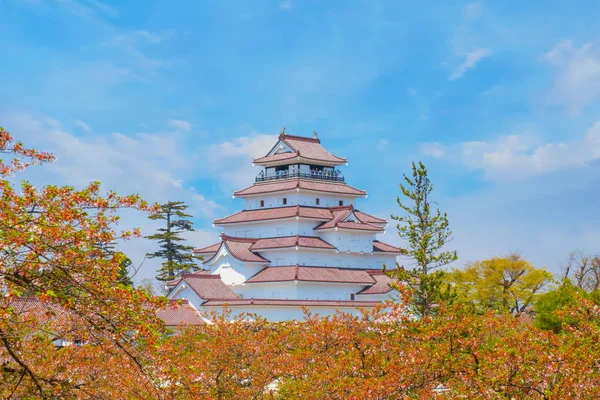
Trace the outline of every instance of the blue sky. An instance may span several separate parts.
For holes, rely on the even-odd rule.
[[[189,203],[198,231],[189,237],[192,245],[212,244],[218,233],[211,225],[212,218],[237,211],[242,201],[231,199],[231,191],[249,185],[255,173],[249,160],[268,151],[283,124],[290,134],[310,135],[317,128],[324,146],[351,161],[345,172],[350,184],[369,191],[369,198],[358,203],[361,209],[384,217],[396,211],[397,185],[413,160],[424,160],[436,185],[436,199],[449,216],[461,262],[457,264],[518,250],[535,264],[556,271],[573,249],[600,253],[600,32],[597,27],[600,3],[594,1],[568,2],[432,2],[428,4],[390,1],[191,1],[187,2],[70,0],[0,0],[2,21],[0,77],[3,99],[0,109],[0,124],[26,143],[57,154],[56,164],[27,172],[26,178],[37,184],[58,183],[80,186],[95,179],[123,193],[134,191],[153,201],[183,200]],[[143,240],[128,244],[126,249],[138,263],[152,245]],[[125,215],[124,223],[140,226],[149,233],[157,226],[138,215]],[[140,276],[152,276],[156,263],[148,262]],[[399,244],[391,225],[384,240]]]

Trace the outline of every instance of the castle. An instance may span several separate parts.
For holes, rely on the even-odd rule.
[[[222,228],[221,241],[211,246],[197,249],[193,252],[203,257],[203,270],[186,274],[168,284],[170,300],[185,299],[187,304],[201,311],[221,310],[225,306],[235,314],[243,312],[254,313],[274,321],[303,319],[303,307],[322,316],[334,314],[337,310],[354,313],[361,308],[372,307],[393,295],[389,277],[383,272],[385,266],[394,268],[400,249],[377,240],[376,235],[384,232],[387,221],[360,211],[356,206],[357,199],[367,197],[367,192],[348,185],[339,168],[347,164],[347,160],[332,154],[323,147],[316,133],[313,138],[289,135],[282,131],[276,144],[265,156],[253,160],[253,165],[262,167],[252,186],[234,192],[233,197],[243,199],[243,211],[213,221],[215,226]]]

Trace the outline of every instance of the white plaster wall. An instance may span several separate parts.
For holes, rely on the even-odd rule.
[[[245,263],[232,256],[223,248],[215,260],[208,264],[211,274],[220,274],[222,281],[229,285],[241,284],[264,268],[264,265],[258,264]]]
[[[365,287],[365,285],[335,283],[331,284],[316,282],[292,282],[247,283],[239,286],[233,287],[233,290],[245,298],[269,299],[328,300],[351,300],[351,294],[355,294]]]
[[[261,252],[262,255],[271,261],[271,265],[275,266],[296,265],[349,268],[382,269],[384,262],[388,269],[392,269],[396,266],[395,262],[396,258],[395,255],[383,254],[337,252],[334,250],[320,251],[304,249],[296,251],[294,248],[287,250],[269,250]]]
[[[238,307],[237,306],[227,308],[231,311],[232,317],[243,313],[256,314],[271,321],[304,320],[305,315],[302,307],[264,307],[254,306]],[[339,308],[329,307],[307,307],[312,314],[317,314],[322,317],[335,315],[339,309],[339,311],[355,315],[361,314],[360,313],[359,309],[354,307],[343,307]],[[202,307],[200,311],[207,313],[211,311],[219,312],[223,310],[221,307]]]
[[[238,237],[264,238],[269,237],[302,235],[307,236],[314,236],[314,227],[318,225],[319,221],[309,221],[301,219],[298,220],[294,219],[275,220],[260,222],[229,225],[223,227],[223,231],[226,235]]]
[[[384,301],[397,299],[399,295],[397,291],[392,291],[385,294],[379,294],[361,295],[359,294],[355,296],[355,299],[359,301]]]
[[[185,282],[182,282],[169,294],[168,299],[185,299],[189,300],[192,305],[197,308],[204,302],[194,291],[189,288]]]
[[[264,208],[280,207],[283,205],[281,201],[282,198],[287,198],[287,205],[297,205],[316,206],[316,199],[319,198],[319,207],[328,207],[339,206],[339,200],[343,201],[343,205],[355,205],[356,200],[354,197],[341,195],[334,195],[322,193],[289,192],[285,193],[273,194],[270,195],[254,196],[250,198],[243,198],[244,204],[244,209],[255,209],[260,208],[260,201],[264,200],[265,204]]]
[[[373,249],[373,241],[376,235],[370,232],[358,231],[327,230],[329,231],[318,232],[318,235],[324,240],[334,246],[340,251],[345,251],[371,253]]]

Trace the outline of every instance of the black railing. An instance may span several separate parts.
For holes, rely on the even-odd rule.
[[[308,173],[294,172],[280,171],[276,175],[270,176],[260,175],[256,177],[255,182],[261,182],[281,179],[294,178],[307,178],[312,179],[332,181],[343,182],[345,181],[344,177],[338,173],[332,173],[320,171],[315,171]]]

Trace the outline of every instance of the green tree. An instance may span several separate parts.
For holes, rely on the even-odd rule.
[[[122,284],[125,286],[133,286],[133,282],[129,274],[129,271],[132,265],[131,259],[123,255],[123,258],[120,263],[117,278],[117,282]]]
[[[165,261],[161,262],[162,267],[158,272],[156,279],[163,281],[170,281],[181,275],[185,272],[197,270],[196,258],[192,253],[193,247],[182,244],[180,243],[185,240],[181,237],[182,232],[195,231],[192,227],[192,222],[189,220],[192,216],[184,212],[189,207],[183,202],[179,201],[175,201],[160,205],[160,210],[148,217],[153,220],[164,220],[166,225],[164,228],[159,228],[157,233],[145,238],[158,241],[160,250],[146,255],[150,258],[161,258]]]
[[[589,293],[579,287],[574,285],[570,279],[565,278],[557,288],[553,290],[539,295],[534,305],[535,316],[534,325],[540,329],[551,330],[557,333],[563,330],[564,326],[577,324],[577,317],[567,313],[560,313],[559,311],[568,308],[576,306],[577,302],[586,299],[591,301],[597,305],[600,305],[600,291],[596,291]]]
[[[414,289],[415,295],[413,304],[416,312],[422,316],[430,314],[435,304],[451,293],[447,285],[443,283],[445,274],[441,272],[431,275],[432,270],[446,265],[458,259],[456,251],[444,251],[445,246],[452,238],[446,213],[442,213],[439,209],[431,208],[437,204],[431,201],[430,196],[434,188],[429,179],[427,170],[421,161],[417,164],[412,162],[412,177],[404,176],[404,183],[399,184],[403,197],[397,197],[397,204],[404,211],[404,215],[390,217],[397,222],[398,235],[407,245],[402,250],[403,255],[414,261],[415,268],[405,271],[399,268],[397,275],[399,279],[409,283]]]
[[[480,311],[492,310],[517,314],[522,313],[533,304],[538,294],[554,280],[552,274],[543,268],[536,268],[517,253],[513,253],[505,257],[497,257],[487,260],[479,261],[469,264],[463,269],[455,269],[450,275],[450,280],[454,283],[457,295],[462,300],[473,303]]]

